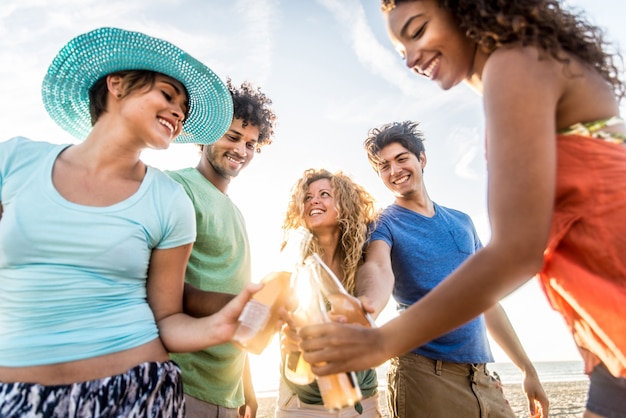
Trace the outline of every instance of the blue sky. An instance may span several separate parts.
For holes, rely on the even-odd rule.
[[[470,213],[484,242],[489,240],[485,190],[486,180],[483,140],[484,134],[480,98],[464,84],[444,93],[437,86],[408,72],[387,39],[377,0],[230,0],[110,0],[106,2],[91,0],[4,0],[0,13],[0,126],[4,127],[0,141],[19,135],[58,143],[75,141],[48,118],[39,96],[42,77],[55,54],[71,37],[101,26],[115,26],[143,32],[169,40],[210,66],[221,77],[231,76],[237,84],[246,79],[258,84],[272,98],[279,119],[276,138],[232,184],[229,193],[247,218],[252,247],[255,279],[270,271],[281,237],[280,227],[290,188],[305,168],[320,167],[343,170],[370,190],[384,207],[393,199],[368,165],[362,143],[369,129],[390,121],[410,119],[420,121],[427,137],[426,148],[428,159],[425,177],[430,196],[438,203]],[[532,360],[577,359],[576,351],[560,318],[551,310],[533,281],[502,301]],[[618,21],[626,8],[611,0],[575,0],[567,3],[587,10],[594,22],[607,29],[609,38],[626,45],[626,31]],[[198,156],[193,146],[174,145],[167,151],[145,152],[145,161],[165,170],[196,165]],[[506,361],[506,357],[494,346],[495,360]]]

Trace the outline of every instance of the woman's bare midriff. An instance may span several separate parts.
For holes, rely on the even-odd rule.
[[[6,367],[0,366],[0,382],[7,383],[15,382],[34,383],[46,385],[58,385],[89,381],[123,373],[132,368],[144,362],[161,362],[169,360],[169,356],[159,338],[135,348],[115,353],[82,360],[48,365],[23,367]]]

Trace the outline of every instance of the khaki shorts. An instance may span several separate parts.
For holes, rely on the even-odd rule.
[[[391,360],[387,375],[387,401],[390,417],[399,418],[415,418],[419,417],[442,418],[466,418],[470,417],[491,418],[515,418],[513,411],[505,398],[499,383],[488,371],[483,363],[476,365],[444,362],[430,359],[413,353],[409,353]]]

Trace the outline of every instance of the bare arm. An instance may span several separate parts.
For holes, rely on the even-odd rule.
[[[239,415],[245,418],[255,418],[257,413],[258,407],[258,403],[254,389],[252,381],[251,371],[250,366],[248,354],[246,355],[245,363],[243,373],[243,378],[244,396],[245,404],[240,407]]]
[[[169,249],[153,250],[151,257],[147,285],[148,301],[155,317],[161,339],[166,349],[170,352],[185,352],[196,351],[210,346],[224,343],[230,341],[235,331],[237,324],[237,320],[245,304],[254,292],[259,289],[259,285],[249,285],[219,312],[213,315],[200,318],[194,318],[184,313],[182,308],[185,267],[191,250],[191,244]]]
[[[184,312],[194,317],[201,317],[211,315],[218,312],[221,309],[237,295],[225,293],[201,290],[194,286],[188,283],[184,283],[183,302],[183,306]]]
[[[313,367],[316,374],[326,374],[340,371],[361,370],[379,365],[389,358],[406,352],[454,329],[488,309],[539,271],[543,262],[543,254],[548,238],[554,198],[556,164],[555,129],[556,106],[561,96],[562,67],[554,60],[544,57],[540,60],[535,49],[529,48],[500,49],[492,54],[483,73],[488,145],[488,202],[492,232],[491,240],[486,246],[468,259],[438,286],[396,318],[377,329],[363,329],[343,324],[329,324],[306,327],[300,331],[305,358],[309,363],[326,365]]]
[[[536,412],[536,404],[539,403],[541,410],[541,417],[547,417],[549,410],[549,402],[546,394],[540,382],[534,366],[528,357],[504,310],[500,304],[497,304],[485,312],[485,320],[488,331],[493,338],[515,365],[521,370],[523,377],[523,390],[527,397],[530,415],[534,417]]]
[[[375,319],[385,307],[392,292],[395,279],[392,271],[391,262],[390,247],[386,242],[379,240],[375,240],[368,245],[365,251],[365,263],[357,270],[355,295],[363,301],[365,306],[374,309],[370,312]]]

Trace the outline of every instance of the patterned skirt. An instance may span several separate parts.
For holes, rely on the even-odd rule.
[[[184,402],[182,381],[179,368],[173,361],[143,363],[122,374],[75,384],[48,386],[30,383],[0,383],[0,418],[86,418],[141,417],[184,418]]]

